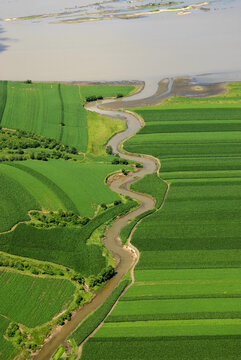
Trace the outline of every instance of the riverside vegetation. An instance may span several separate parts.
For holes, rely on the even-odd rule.
[[[89,97],[119,97],[135,90],[134,86],[112,85],[92,86],[69,85],[53,83],[11,82],[1,81],[0,87],[0,175],[2,188],[0,206],[1,213],[0,228],[0,284],[1,288],[0,305],[0,359],[9,359],[17,356],[22,359],[31,358],[54,329],[70,320],[74,311],[92,298],[96,290],[115,274],[115,261],[112,255],[105,249],[101,240],[105,235],[105,230],[115,218],[137,206],[137,202],[121,196],[111,191],[106,184],[106,178],[112,173],[131,170],[134,165],[105,152],[104,145],[113,134],[126,128],[122,120],[115,120],[86,111],[84,105]],[[98,138],[98,146],[94,144]]]

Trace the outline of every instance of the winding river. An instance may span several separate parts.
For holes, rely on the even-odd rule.
[[[38,360],[49,360],[56,350],[85,318],[104,302],[112,292],[126,273],[132,266],[132,283],[134,280],[133,271],[139,257],[139,252],[129,241],[128,246],[123,247],[119,238],[120,230],[132,219],[148,210],[152,209],[155,204],[155,200],[150,196],[130,190],[130,184],[145,176],[158,170],[159,165],[157,160],[151,156],[126,153],[122,149],[123,142],[138,131],[143,125],[142,120],[135,114],[131,112],[123,110],[115,110],[118,108],[126,108],[130,106],[140,106],[157,103],[171,95],[206,96],[218,94],[225,91],[225,83],[212,83],[196,86],[192,79],[188,78],[177,78],[175,79],[166,79],[159,83],[158,89],[152,97],[145,97],[145,88],[140,92],[131,96],[118,100],[112,100],[108,99],[92,103],[86,104],[86,109],[107,116],[125,120],[127,125],[125,131],[116,134],[109,140],[107,145],[112,146],[113,152],[130,161],[136,161],[142,164],[144,167],[131,173],[127,176],[122,176],[113,180],[109,184],[110,189],[123,195],[127,195],[140,202],[140,204],[136,209],[119,218],[112,224],[107,233],[104,242],[105,247],[117,258],[117,274],[110,280],[96,294],[93,300],[79,309],[73,316],[71,320],[54,333],[52,337],[47,341],[35,358]],[[140,97],[142,92],[143,98]]]
[[[95,297],[90,303],[86,304],[76,312],[71,321],[68,322],[48,340],[35,358],[41,360],[50,359],[52,355],[56,350],[60,344],[63,344],[65,340],[79,324],[83,320],[106,300],[123,277],[139,257],[138,250],[128,243],[128,247],[123,247],[119,238],[120,230],[132,219],[144,212],[153,208],[155,204],[155,200],[150,196],[134,192],[130,190],[130,184],[148,174],[152,173],[157,170],[158,166],[156,159],[149,156],[141,156],[124,153],[121,149],[121,143],[134,134],[143,126],[141,120],[133,114],[125,111],[107,110],[100,108],[108,104],[108,107],[115,104],[115,100],[104,100],[97,103],[92,103],[85,107],[89,110],[97,112],[100,114],[110,116],[114,118],[120,118],[126,121],[126,130],[113,136],[107,144],[113,147],[113,152],[128,160],[137,161],[144,167],[123,178],[111,182],[109,186],[112,190],[124,195],[128,195],[140,202],[139,207],[117,219],[108,230],[104,243],[105,247],[110,250],[117,260],[117,274],[112,279],[108,281],[106,285],[98,291]],[[171,91],[172,80],[169,80],[169,85],[163,96]],[[120,104],[127,104],[128,97]]]

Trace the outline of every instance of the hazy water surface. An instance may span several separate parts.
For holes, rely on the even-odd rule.
[[[154,81],[165,76],[219,72],[241,71],[241,0],[202,2],[186,0],[181,2],[175,1],[167,3],[156,0],[154,7],[149,7],[151,2],[147,0],[126,1],[66,0],[0,0],[0,78],[21,80],[29,78],[35,80],[131,80],[136,79]],[[174,9],[195,4],[199,6],[184,11]],[[134,14],[134,18],[124,19],[123,16]],[[164,9],[173,9],[176,11],[156,12]],[[91,17],[94,21],[80,22]],[[24,17],[14,21],[3,20]],[[103,20],[106,13],[107,19]]]

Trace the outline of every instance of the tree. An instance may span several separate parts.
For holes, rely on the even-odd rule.
[[[106,148],[106,152],[108,155],[112,155],[113,153],[113,151],[112,146],[108,145]]]

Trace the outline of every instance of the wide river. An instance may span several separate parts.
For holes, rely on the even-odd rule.
[[[144,80],[150,83],[167,76],[208,73],[238,72],[240,76],[241,66],[241,0],[200,1],[194,0],[171,1],[165,2],[158,0],[150,1],[144,0],[0,0],[0,79],[22,80],[26,79],[39,80],[61,80],[65,81],[80,80],[100,81],[107,80]]]

